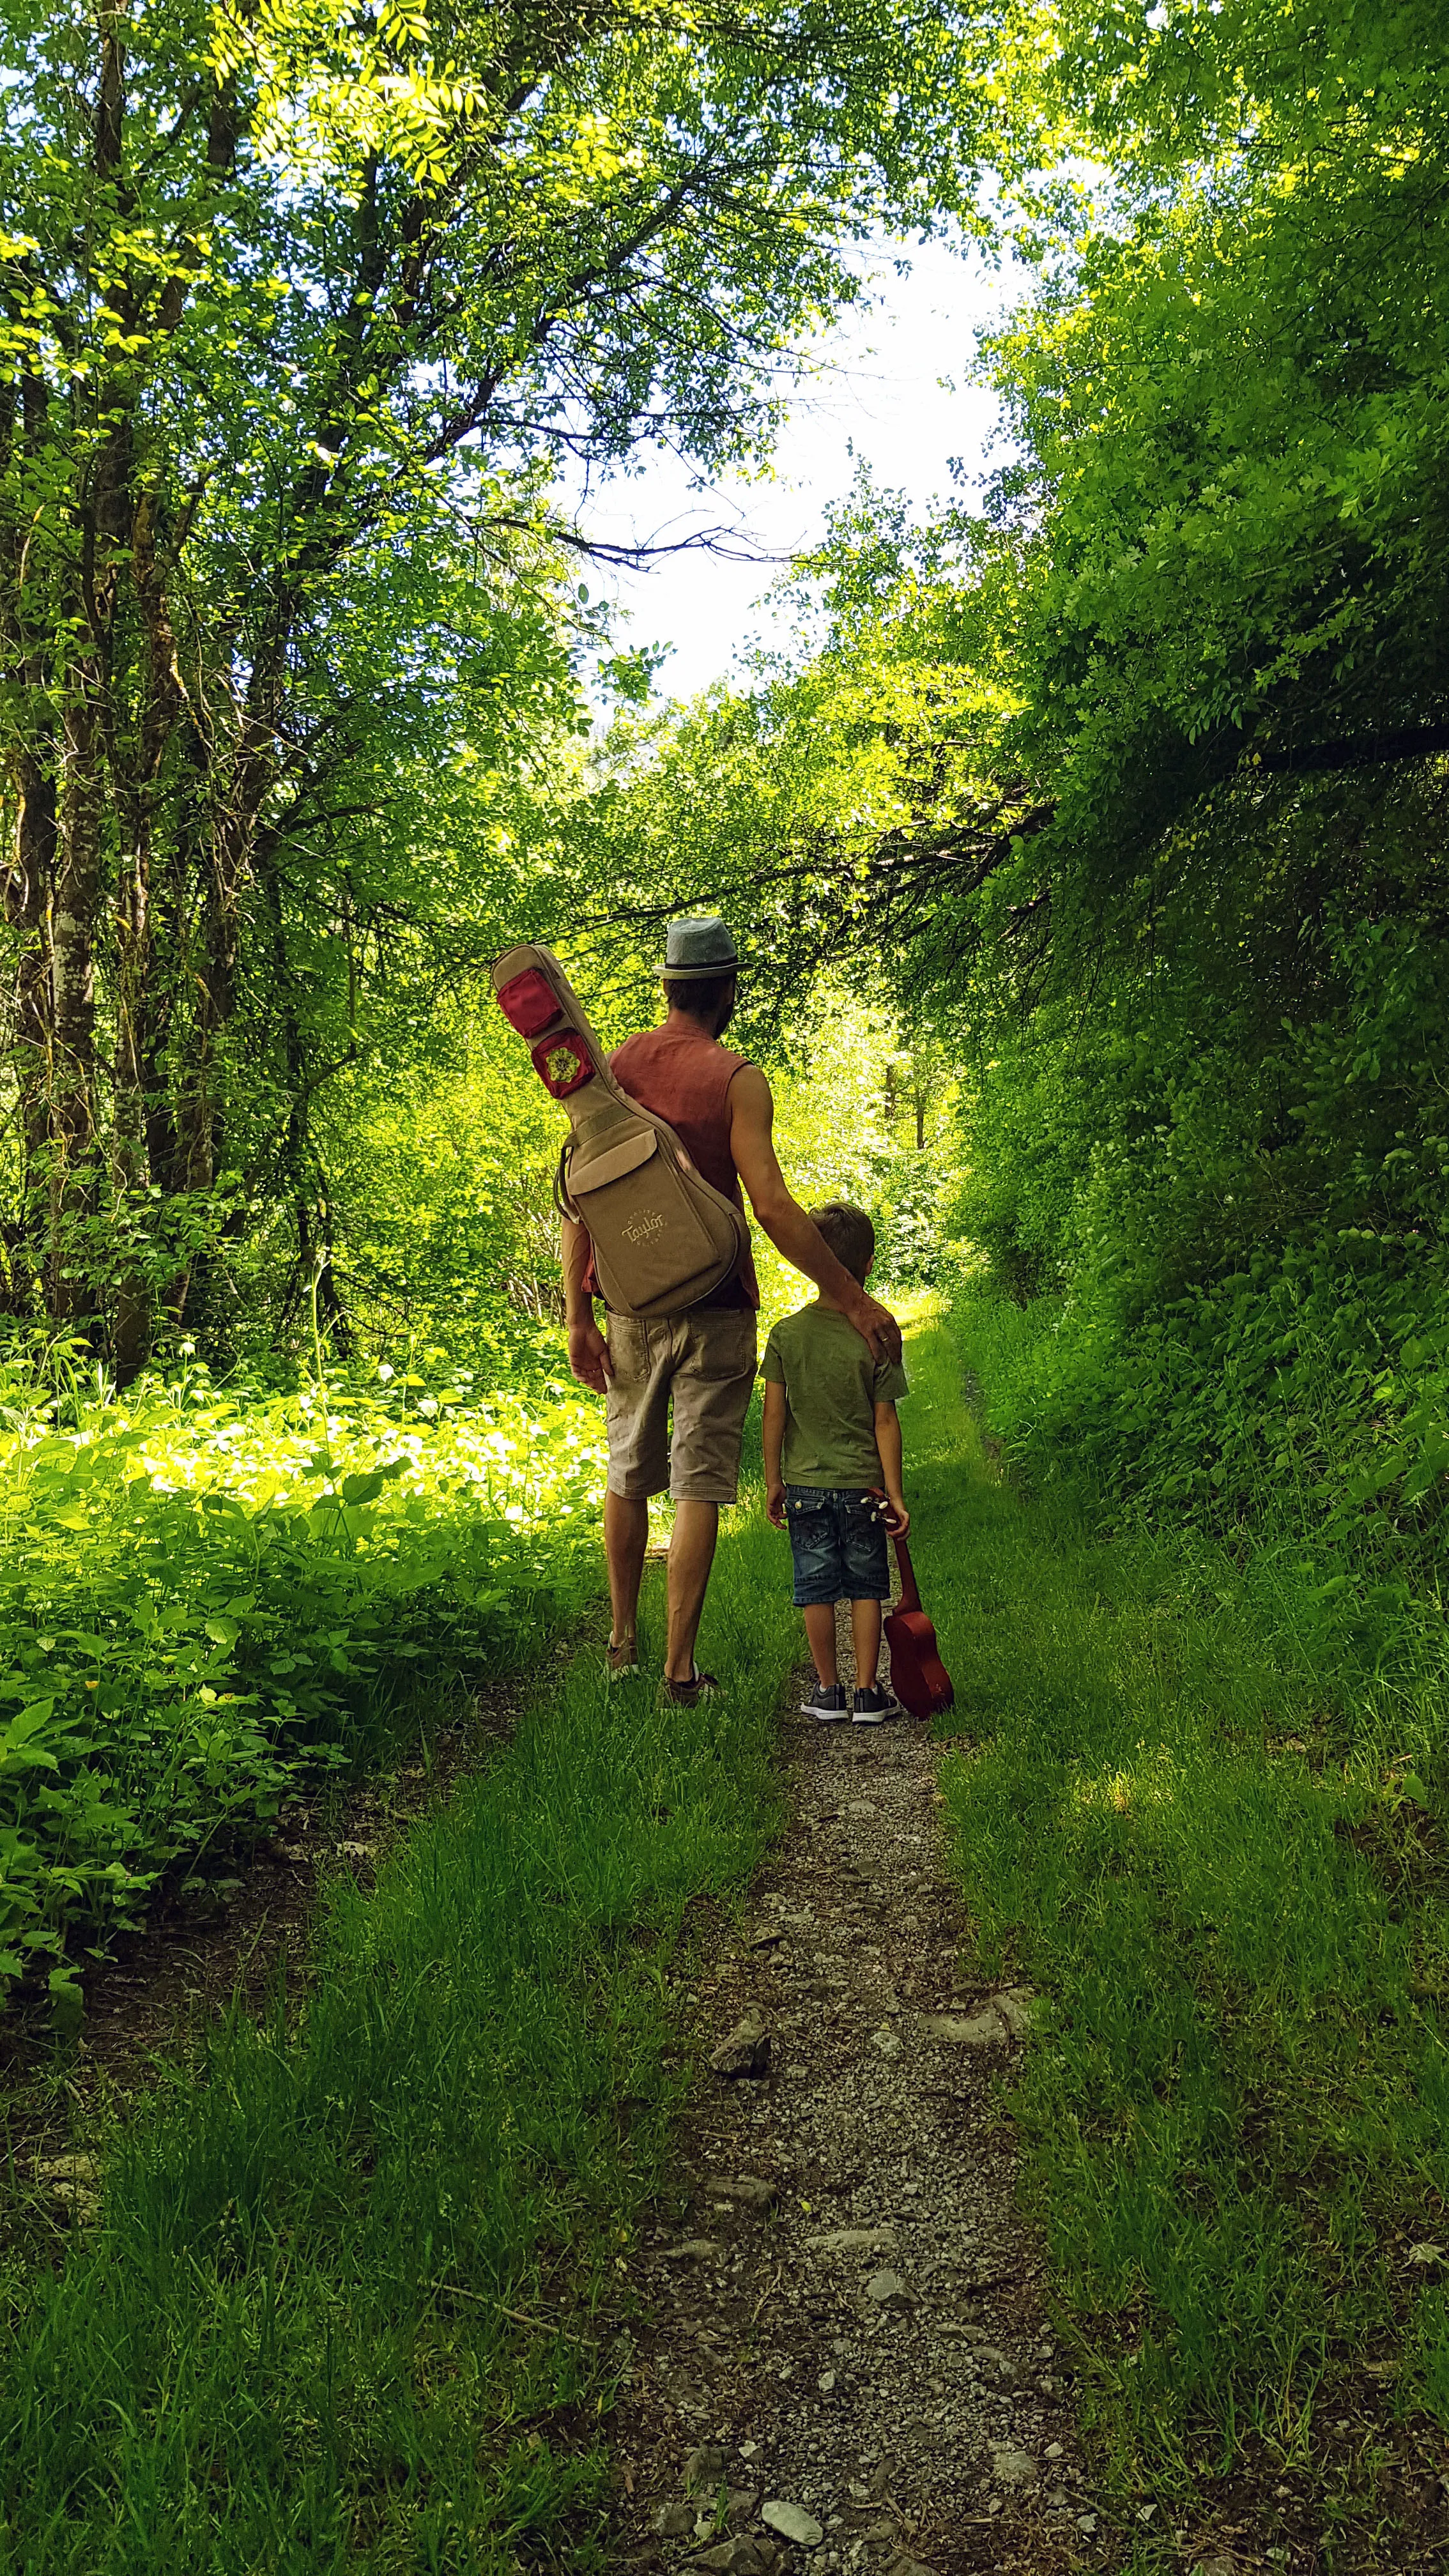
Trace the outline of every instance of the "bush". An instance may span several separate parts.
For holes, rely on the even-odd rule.
[[[260,1828],[301,1771],[357,1761],[409,1702],[451,1693],[555,1626],[580,1589],[580,1553],[603,1480],[599,1427],[584,1403],[558,1387],[530,1399],[374,1379],[370,1386],[279,1394],[220,1389],[198,1371],[169,1386],[146,1381],[122,1401],[83,1395],[75,1380],[45,1395],[12,1370],[0,1412],[0,1501],[5,1549],[0,1567],[0,1691],[9,1714],[0,1722],[0,1987],[45,1967],[58,2000],[74,1995],[76,1946],[133,1923],[161,1872],[228,1835]]]
[[[1051,1003],[1006,1036],[982,1073],[968,1119],[968,1172],[952,1222],[983,1254],[994,1286],[1032,1313],[1030,1329],[999,1324],[1003,1365],[993,1385],[1000,1430],[1037,1472],[1080,1467],[1114,1496],[1224,1530],[1266,1519],[1358,1557],[1412,1561],[1414,1583],[1432,1587],[1442,1541],[1449,1445],[1449,1238],[1443,1222],[1449,1155],[1439,1090],[1447,952],[1429,913],[1391,921],[1332,922],[1313,940],[1319,1008],[1313,1017],[1263,1030],[1260,994],[1213,1006],[1191,958],[1160,969],[1148,988],[1125,981],[1094,1009]]]

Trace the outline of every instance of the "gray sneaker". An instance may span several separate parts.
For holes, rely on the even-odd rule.
[[[816,1680],[802,1699],[799,1710],[802,1715],[815,1718],[822,1723],[841,1722],[847,1714],[845,1691],[839,1683],[827,1687]]]
[[[853,1698],[852,1722],[861,1725],[879,1725],[894,1713],[895,1704],[887,1693],[876,1686],[856,1688]]]

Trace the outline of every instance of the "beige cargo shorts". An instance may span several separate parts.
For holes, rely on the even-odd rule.
[[[756,1372],[756,1317],[750,1308],[703,1308],[650,1320],[610,1313],[606,1334],[614,1371],[606,1396],[610,1491],[627,1498],[645,1498],[668,1490],[674,1499],[730,1504],[736,1501],[743,1425]],[[667,1423],[672,1402],[672,1439]]]

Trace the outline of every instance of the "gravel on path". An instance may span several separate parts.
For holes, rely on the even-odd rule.
[[[799,1721],[788,1728],[792,1817],[754,1888],[745,1926],[716,1925],[691,1986],[699,2001],[700,2070],[684,2123],[677,2193],[642,2239],[640,2288],[647,2311],[614,2421],[617,2503],[611,2566],[765,2576],[795,2569],[903,2576],[957,2576],[988,2569],[1040,2576],[1116,2564],[1111,2537],[1087,2490],[1074,2432],[1070,2371],[1042,2307],[1042,2255],[1016,2204],[1014,2143],[1000,2084],[1029,2035],[1030,1994],[979,1988],[961,1975],[962,1911],[943,1864],[933,1741],[904,1717],[877,1729]]]

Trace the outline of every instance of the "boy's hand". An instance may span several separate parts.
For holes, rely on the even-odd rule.
[[[785,1522],[786,1492],[784,1483],[770,1483],[767,1489],[766,1507],[768,1520],[776,1528],[782,1528]]]
[[[884,1518],[887,1532],[891,1537],[904,1537],[909,1533],[910,1516],[902,1497],[887,1495]]]

